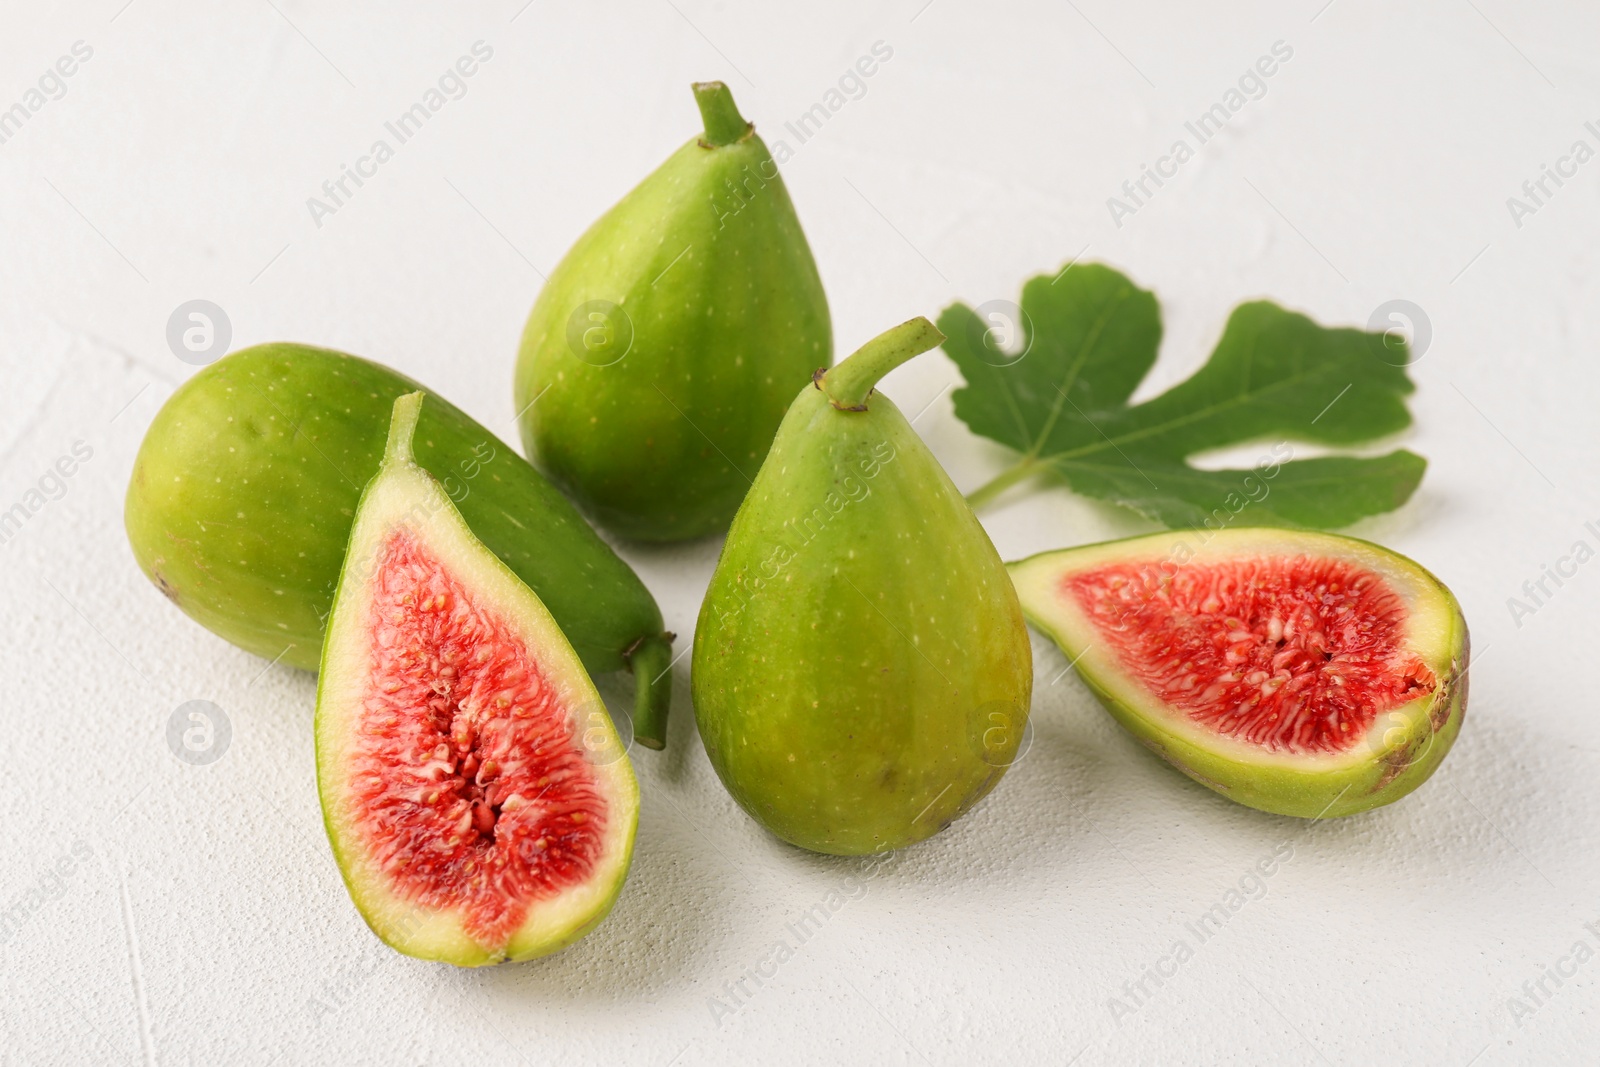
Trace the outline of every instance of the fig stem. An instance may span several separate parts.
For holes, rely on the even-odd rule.
[[[821,374],[816,382],[836,409],[847,411],[865,411],[868,397],[881,378],[906,361],[941,344],[946,338],[926,317],[917,317],[890,329],[868,342],[841,363]]]
[[[720,147],[734,143],[745,137],[754,127],[739,114],[730,89],[721,81],[695,82],[692,87],[702,116],[704,132],[700,142],[707,147]]]
[[[655,635],[642,640],[627,657],[635,678],[635,698],[633,718],[633,735],[636,742],[650,749],[659,750],[665,746],[665,734],[672,690],[670,635]]]
[[[415,464],[412,445],[425,394],[418,391],[399,396],[394,402],[385,448],[384,464]]]

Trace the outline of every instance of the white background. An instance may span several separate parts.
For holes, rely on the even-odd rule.
[[[893,0],[777,6],[701,2],[421,4],[92,0],[10,6],[0,38],[0,108],[15,102],[79,39],[94,55],[0,152],[0,509],[11,506],[78,440],[94,455],[0,553],[6,845],[0,908],[28,899],[55,860],[81,841],[91,855],[0,949],[0,1061],[7,1063],[1239,1063],[1499,1065],[1595,1059],[1597,959],[1537,1004],[1522,992],[1600,921],[1600,732],[1591,685],[1600,563],[1590,563],[1518,627],[1506,604],[1596,521],[1599,160],[1517,226],[1505,201],[1600,121],[1600,14],[1585,5],[1480,0],[1121,4]],[[374,941],[346,898],[322,834],[313,781],[313,678],[241,653],[180,615],[138,573],[121,530],[121,495],[144,427],[187,373],[164,339],[173,308],[201,297],[227,310],[235,347],[282,338],[373,356],[425,381],[513,441],[510,377],[520,328],[541,279],[585,226],[698,129],[689,81],[721,76],[766,137],[795,149],[784,171],[827,284],[841,353],[911,315],[1016,295],[1023,280],[1085,253],[1157,290],[1167,331],[1147,397],[1200,364],[1236,302],[1267,295],[1327,323],[1362,325],[1385,300],[1412,300],[1432,323],[1405,445],[1431,460],[1423,487],[1406,507],[1354,530],[1418,558],[1458,592],[1474,632],[1471,709],[1455,751],[1432,781],[1397,806],[1312,825],[1236,807],[1159,765],[1118,730],[1037,636],[1034,746],[992,796],[944,834],[895,858],[747,999],[728,991],[798,916],[863,868],[780,845],[734,807],[704,759],[681,670],[668,753],[636,752],[644,802],[633,874],[612,917],[585,942],[545,961],[472,973],[398,957]],[[1280,39],[1294,50],[1257,99],[1135,215],[1115,226],[1105,203]],[[1134,516],[1050,489],[1008,497],[983,520],[1005,558],[1149,529]],[[982,484],[1007,458],[951,416],[952,364],[930,353],[885,383],[928,442],[964,490]],[[348,204],[316,226],[305,204],[480,39],[494,57]],[[1110,1004],[1204,912],[1287,840],[1293,857],[1137,1011],[1115,1017]],[[686,648],[718,542],[627,552]],[[167,749],[166,720],[190,698],[222,706],[233,738],[218,762],[190,767]],[[894,57],[805,145],[782,131],[880,39]]]

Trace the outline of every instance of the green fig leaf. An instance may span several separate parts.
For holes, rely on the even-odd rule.
[[[956,414],[975,432],[1022,453],[1017,464],[968,497],[975,509],[1029,476],[1052,470],[1077,492],[1134,509],[1171,527],[1225,524],[1249,508],[1249,524],[1335,528],[1401,506],[1419,485],[1427,461],[1405,449],[1374,457],[1331,456],[1295,460],[1292,442],[1349,448],[1398,432],[1412,421],[1404,398],[1415,389],[1406,372],[1410,351],[1396,335],[1325,326],[1264,300],[1237,306],[1209,360],[1195,374],[1148,401],[1130,405],[1128,399],[1155,363],[1162,331],[1156,296],[1109,267],[1092,263],[1031,279],[1024,285],[1020,312],[987,317],[959,303],[944,310],[937,325],[948,336],[944,346],[967,382],[953,396]],[[1273,442],[1253,469],[1200,470],[1189,463],[1199,453],[1252,441]],[[1015,319],[1009,345],[994,324],[995,317]]]
[[[1089,459],[1058,461],[1057,467],[1079,493],[1130,507],[1172,528],[1225,525],[1248,508],[1248,524],[1256,526],[1331,528],[1349,524],[1351,514],[1368,515],[1389,511],[1405,503],[1420,481],[1427,461],[1412,452],[1401,450],[1373,458],[1334,456],[1282,462],[1265,453],[1260,467],[1241,470],[1199,470],[1182,463],[1141,463],[1138,470],[1116,457],[1110,463]]]

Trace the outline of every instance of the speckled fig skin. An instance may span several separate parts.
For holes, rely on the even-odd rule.
[[[626,539],[675,542],[725,529],[768,449],[789,402],[815,369],[831,363],[831,324],[820,278],[777,165],[720,82],[695,86],[707,129],[682,147],[585,232],[549,276],[526,322],[514,384],[522,437],[529,456],[598,523]]]
[[[799,393],[732,527],[698,618],[691,676],[698,726],[711,762],[731,794],[757,821],[782,839],[817,852],[857,855],[897,848],[925,839],[954,821],[992,788],[1015,758],[1025,727],[1033,680],[1030,648],[1018,599],[993,545],[953,484],[894,404],[869,389],[890,366],[943,340],[927,320],[915,320],[885,335]]]

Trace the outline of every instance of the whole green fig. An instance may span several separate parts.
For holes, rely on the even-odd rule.
[[[522,437],[529,456],[598,522],[626,539],[675,542],[726,528],[768,449],[790,399],[815,368],[831,363],[831,324],[821,281],[776,163],[722,83],[694,85],[705,128],[590,227],[552,271],[531,312],[522,338],[515,388]]]
[[[916,319],[884,334],[806,386],[794,401],[734,522],[699,614],[691,675],[697,722],[711,762],[732,795],[757,821],[786,841],[820,852],[861,855],[914,843],[943,829],[989,791],[1019,754],[1033,684],[1031,652],[1018,597],[995,548],[951,481],[896,407],[872,387],[889,369],[944,340],[927,319]]]
[[[317,669],[326,625],[361,492],[380,467],[394,399],[418,389],[418,383],[380,364],[331,350],[281,342],[240,350],[195,374],[170,397],[149,427],[135,461],[126,497],[125,524],[135,558],[149,579],[187,614],[221,637],[253,653],[305,669]],[[475,535],[542,599],[591,673],[631,669],[636,676],[635,735],[641,744],[661,748],[670,698],[671,636],[648,589],[564,497],[522,458],[463,411],[431,394],[422,408],[415,449],[417,461],[442,483]]]

